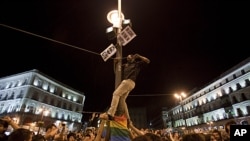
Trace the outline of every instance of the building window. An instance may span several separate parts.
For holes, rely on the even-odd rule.
[[[46,91],[48,90],[49,84],[47,81],[44,81],[42,88]]]
[[[11,85],[11,83],[9,82],[7,82],[5,88],[6,89],[8,89]]]
[[[11,87],[13,88],[17,86],[17,81],[13,81]]]
[[[50,84],[49,87],[49,92],[51,93],[55,93],[56,89],[54,85]]]
[[[33,83],[33,85],[38,87],[42,86],[42,80],[41,80],[37,77],[36,77]]]
[[[239,108],[237,108],[237,113],[239,117],[240,117],[244,116],[243,111]]]

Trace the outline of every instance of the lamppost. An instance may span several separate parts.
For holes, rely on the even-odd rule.
[[[110,27],[106,29],[106,33],[110,35],[110,39],[114,39],[116,36],[116,44],[115,46],[112,44],[101,53],[101,55],[104,61],[105,61],[109,58],[116,53],[116,58],[114,59],[115,79],[115,89],[118,87],[122,80],[122,46],[124,46],[129,42],[136,36],[134,32],[128,27],[130,26],[125,27],[124,31],[122,31],[123,26],[130,25],[131,25],[130,20],[125,20],[125,18],[121,10],[121,0],[118,0],[118,10],[115,10],[111,11],[107,14],[107,18],[109,22],[113,24],[112,27]],[[95,141],[97,141],[101,139],[101,135],[102,131],[104,128],[105,120],[102,120],[99,126],[99,128]]]
[[[116,31],[116,37],[119,35],[122,30],[122,20],[124,20],[124,16],[121,11],[121,0],[118,0],[118,10],[114,10],[108,13],[107,18],[109,22],[113,24],[113,28],[114,27]],[[116,59],[114,64],[115,70],[115,88],[120,84],[122,77],[121,79],[122,73],[122,46],[118,39],[118,38],[115,39],[117,40],[116,49],[117,49],[116,54]]]
[[[187,97],[185,96],[187,95],[183,92],[179,94],[177,93],[174,94],[175,97],[180,100],[180,102],[182,113],[182,117],[185,123],[185,127],[187,127],[187,125],[184,113],[184,107],[182,103],[183,98]]]
[[[105,61],[109,58],[114,54],[116,53],[116,58],[114,59],[115,77],[115,88],[119,85],[122,80],[122,46],[124,46],[132,40],[136,35],[132,29],[131,28],[131,21],[128,19],[126,19],[121,10],[121,0],[118,0],[118,10],[115,10],[111,11],[107,14],[107,18],[110,23],[112,23],[112,27],[110,27],[106,29],[106,33],[110,36],[107,36],[111,39],[112,39],[116,38],[116,44],[115,46],[112,44],[101,53],[101,55],[104,61]]]

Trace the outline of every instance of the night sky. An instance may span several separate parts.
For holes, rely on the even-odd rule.
[[[132,20],[132,28],[137,36],[123,48],[123,55],[124,57],[131,53],[138,53],[149,58],[151,62],[140,74],[137,80],[135,88],[130,94],[127,100],[128,107],[147,107],[149,114],[148,118],[153,118],[155,113],[161,106],[172,108],[177,100],[172,96],[176,92],[188,92],[202,87],[217,78],[223,73],[248,57],[249,57],[249,15],[250,11],[249,6],[249,2],[237,0],[144,0],[122,0],[122,11],[126,19]],[[106,16],[109,11],[117,8],[117,0],[76,0],[72,1],[66,0],[28,0],[24,1],[16,0],[1,0],[0,5],[1,66],[0,77],[4,77],[10,75],[34,69],[36,69],[69,86],[84,93],[86,97],[84,111],[89,111],[102,112],[110,105],[112,94],[114,88],[115,78],[112,58],[104,62],[99,54],[115,41],[108,40],[105,30],[112,25],[107,21]]]

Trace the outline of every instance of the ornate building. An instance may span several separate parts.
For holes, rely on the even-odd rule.
[[[170,109],[166,109],[162,111],[162,117],[166,128],[167,127],[175,127],[173,128],[186,127],[187,129],[204,128],[223,128],[224,124],[229,120],[235,120],[239,124],[245,124],[250,123],[250,58],[248,58],[231,69],[221,75],[218,79],[208,84],[204,87],[192,93],[189,93],[187,98],[180,101],[179,105]]]
[[[36,132],[37,131],[44,131],[44,127],[49,124],[53,123],[57,125],[66,124],[68,130],[72,131],[81,129],[82,111],[84,104],[85,98],[84,93],[75,90],[49,77],[42,73],[36,70],[29,71],[2,78],[0,78],[0,117],[7,115],[13,118],[15,122],[19,124],[22,127],[30,129]]]

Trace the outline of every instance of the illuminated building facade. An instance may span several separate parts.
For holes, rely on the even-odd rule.
[[[34,131],[39,131],[41,126],[41,131],[44,131],[44,127],[49,124],[53,123],[59,126],[62,123],[66,124],[69,130],[73,131],[81,129],[82,111],[84,104],[85,98],[84,94],[71,88],[36,70],[29,71],[13,75],[1,78],[0,79],[0,117],[7,115],[14,119],[14,121],[22,127],[30,129]]]
[[[172,127],[177,128],[184,127],[188,129],[205,128],[223,128],[224,124],[229,120],[235,120],[239,124],[245,124],[250,123],[250,58],[246,59],[231,69],[221,75],[218,79],[208,84],[204,87],[192,93],[189,93],[187,98],[183,99],[179,104],[171,109],[166,109],[162,111],[162,116],[164,123],[164,127]]]

